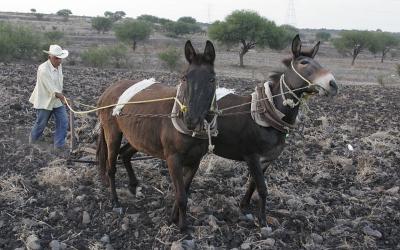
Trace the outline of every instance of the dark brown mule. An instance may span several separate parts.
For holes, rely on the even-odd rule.
[[[264,162],[269,162],[277,158],[283,150],[285,144],[286,132],[272,127],[264,127],[255,123],[250,113],[250,105],[245,105],[237,108],[226,110],[218,119],[218,136],[214,138],[213,142],[215,145],[215,154],[225,158],[246,162],[248,166],[251,177],[252,177],[246,193],[241,202],[241,208],[248,207],[252,195],[256,187],[260,198],[259,201],[259,213],[258,217],[261,225],[265,225],[265,221],[266,215],[265,210],[267,190],[263,172],[267,169],[261,167],[261,160]],[[272,99],[276,108],[284,115],[282,120],[289,124],[294,124],[299,110],[299,104],[295,105],[297,100],[292,94],[288,93],[283,96],[278,94],[284,92],[288,92],[290,88],[298,98],[302,97],[304,93],[312,93],[316,92],[327,95],[336,95],[337,91],[337,86],[332,74],[313,59],[317,52],[319,47],[319,42],[309,52],[301,51],[301,42],[298,35],[292,40],[292,58],[283,61],[287,67],[284,72],[276,73],[270,77],[269,84],[272,96],[278,95]],[[232,106],[245,104],[251,102],[251,96],[242,96],[231,94],[218,101],[218,105],[221,110]],[[292,107],[284,104],[284,99],[295,99]],[[283,85],[283,90],[280,86],[281,76],[287,85]],[[233,115],[241,112],[246,113],[239,115]]]
[[[171,113],[175,101],[168,101],[129,105],[123,107],[123,115],[117,116],[112,116],[112,109],[105,109],[98,112],[101,128],[98,142],[97,155],[99,163],[100,174],[106,182],[110,184],[112,203],[114,207],[120,207],[115,188],[116,159],[119,153],[122,136],[126,138],[132,147],[132,153],[139,151],[166,160],[168,165],[168,169],[175,188],[175,201],[171,218],[173,222],[178,222],[181,229],[186,228],[186,218],[187,196],[191,181],[198,168],[201,158],[207,151],[208,141],[191,137],[180,133],[175,129],[170,119],[165,116]],[[216,88],[214,67],[215,51],[211,42],[207,41],[204,53],[197,55],[189,40],[185,46],[185,55],[189,65],[182,78],[180,88],[184,96],[181,102],[187,106],[187,111],[183,115],[183,121],[189,129],[193,129],[203,122],[209,110],[214,97]],[[176,96],[177,88],[156,83],[135,95],[130,101],[152,100],[161,98],[172,97]],[[105,90],[98,102],[99,107],[115,104],[123,92],[138,81],[123,80],[115,83]],[[137,185],[137,181],[130,164],[125,161],[130,181],[130,190],[134,193]],[[164,117],[143,117],[143,114],[153,115],[164,114]]]
[[[222,110],[238,105],[237,108],[230,109],[224,112],[219,116],[217,121],[219,133],[217,137],[213,137],[213,143],[215,146],[214,153],[222,157],[239,161],[245,161],[248,165],[250,174],[252,178],[247,191],[241,202],[241,207],[244,208],[249,204],[251,197],[256,187],[260,197],[258,218],[261,225],[265,225],[266,221],[266,216],[265,209],[267,189],[263,173],[267,167],[261,169],[261,160],[264,162],[269,162],[277,158],[281,153],[285,145],[286,132],[272,127],[263,127],[255,123],[250,112],[250,103],[252,100],[252,96],[242,96],[230,94],[218,101],[218,107]],[[314,46],[314,48],[308,51],[301,51],[301,42],[298,35],[292,40],[292,58],[283,61],[287,67],[285,71],[271,76],[269,85],[273,96],[278,95],[273,98],[273,102],[275,106],[284,116],[282,120],[290,124],[294,124],[299,110],[299,103],[293,107],[283,105],[285,99],[290,99],[295,98],[290,94],[285,94],[285,98],[279,95],[282,91],[280,88],[280,80],[283,75],[287,87],[283,85],[283,92],[288,92],[290,88],[299,99],[305,93],[317,93],[334,96],[337,92],[337,86],[332,74],[313,59],[317,52],[319,47],[319,43]],[[129,145],[125,145],[123,158],[128,162],[132,156],[129,152]],[[302,79],[303,76],[306,80]]]

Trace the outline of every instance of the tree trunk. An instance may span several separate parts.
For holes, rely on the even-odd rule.
[[[355,62],[355,60],[357,56],[356,54],[353,54],[352,63],[351,61],[351,66],[354,66]]]
[[[240,62],[240,67],[244,67],[243,59],[244,55],[244,54],[241,50],[239,54]]]
[[[355,62],[355,60],[358,55],[361,51],[362,47],[361,49],[361,45],[357,44],[356,44],[353,49],[353,53],[352,56],[353,56],[351,64],[353,66]]]
[[[134,52],[136,49],[136,41],[133,41],[132,48]]]
[[[382,52],[381,62],[382,64],[387,53],[390,49],[388,48],[384,48]]]

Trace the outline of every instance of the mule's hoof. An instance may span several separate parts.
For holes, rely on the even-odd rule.
[[[177,224],[178,226],[179,220],[178,216],[170,216],[169,220],[170,224]]]
[[[180,225],[179,228],[181,233],[184,233],[189,234],[190,233],[190,229],[189,231],[190,227],[189,226],[185,224],[186,225]]]
[[[247,199],[243,198],[240,203],[240,205],[239,205],[241,210],[244,211],[248,210],[250,206],[250,201]]]
[[[267,226],[266,219],[264,218],[258,218],[258,221],[259,225],[261,228]]]
[[[113,210],[113,212],[118,213],[116,214],[122,215],[123,214],[123,210],[122,207],[114,207]]]

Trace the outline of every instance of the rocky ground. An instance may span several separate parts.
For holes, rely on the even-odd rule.
[[[269,193],[267,199],[268,227],[259,228],[255,216],[257,195],[253,196],[252,207],[250,213],[241,213],[238,204],[244,193],[247,180],[247,170],[245,164],[209,155],[205,157],[193,182],[189,201],[188,218],[193,228],[190,234],[181,234],[176,226],[167,223],[173,200],[171,183],[167,171],[161,162],[155,159],[135,162],[135,169],[141,183],[136,195],[131,195],[127,189],[128,181],[125,170],[120,167],[117,174],[117,186],[124,213],[118,214],[112,211],[108,190],[98,182],[96,165],[76,163],[70,165],[51,151],[52,130],[46,130],[43,142],[35,146],[28,145],[27,138],[35,116],[27,100],[34,86],[36,65],[0,64],[0,160],[1,164],[0,183],[0,249],[30,248],[75,249],[171,249],[299,249],[400,249],[400,134],[399,129],[400,89],[395,87],[369,86],[341,86],[339,95],[333,99],[315,97],[309,101],[309,111],[304,113],[296,131],[289,135],[286,148],[280,157],[270,165],[266,173]],[[154,77],[173,86],[180,75],[174,74],[101,70],[69,66],[64,68],[66,96],[80,102],[94,105],[101,92],[116,79]],[[94,148],[96,139],[96,115],[76,116],[76,128],[80,148]],[[253,80],[223,77],[218,79],[221,86],[235,88],[241,93],[250,93],[256,84]],[[76,159],[93,159],[93,155],[78,149],[72,156]]]

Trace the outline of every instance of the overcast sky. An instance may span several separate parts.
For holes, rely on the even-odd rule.
[[[400,32],[400,0],[294,0],[295,20],[292,15],[288,15],[289,0],[170,0],[111,0],[105,1],[95,0],[2,0],[0,11],[29,12],[32,7],[41,13],[55,13],[61,9],[70,9],[74,15],[97,16],[102,16],[105,11],[124,11],[128,17],[136,17],[143,14],[148,14],[175,20],[182,16],[190,16],[201,22],[212,22],[216,20],[222,20],[234,10],[244,9],[257,11],[261,15],[280,24],[295,22],[297,28],[357,29],[368,30],[381,29],[385,31]],[[288,21],[288,16],[292,17]]]

